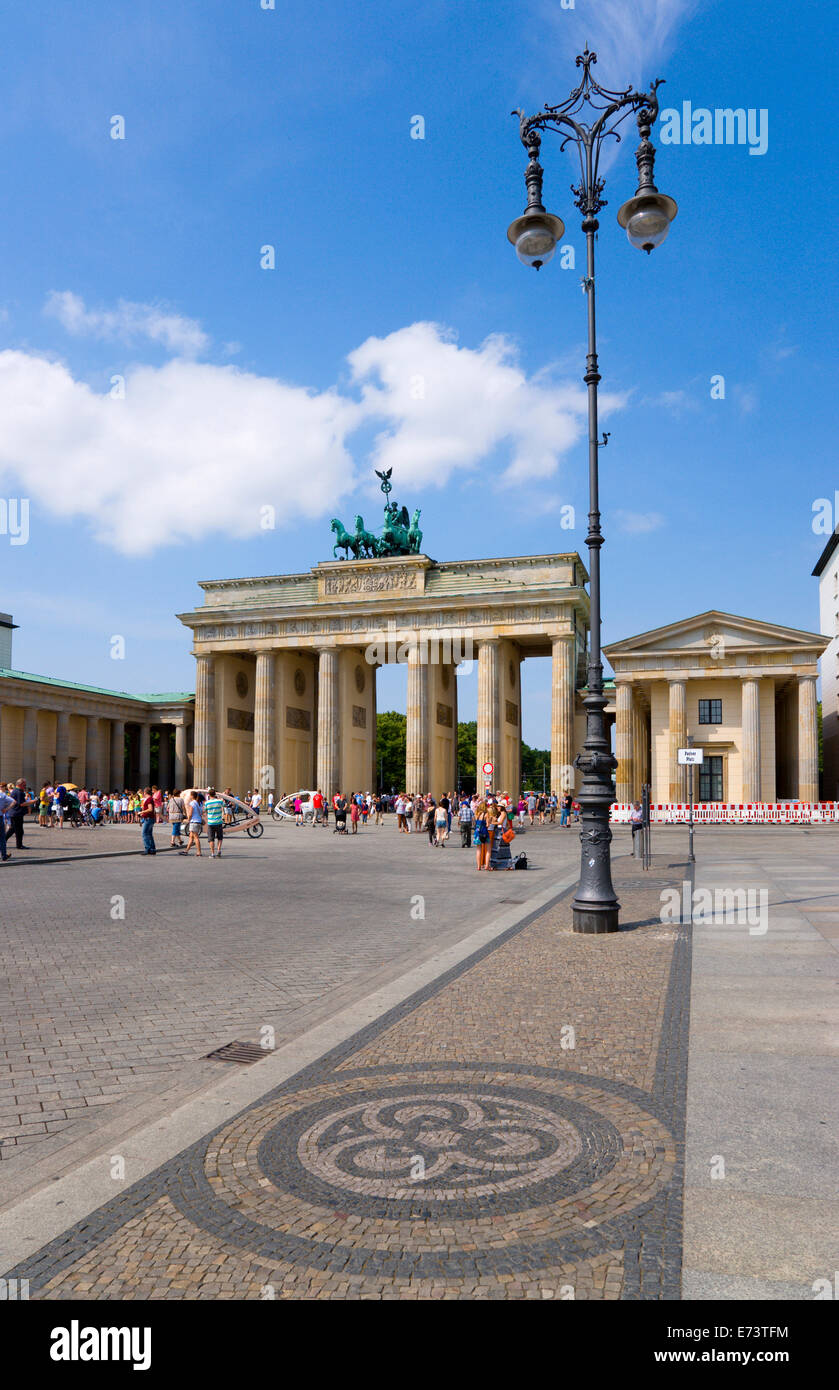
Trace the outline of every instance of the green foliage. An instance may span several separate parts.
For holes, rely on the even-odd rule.
[[[545,791],[550,791],[550,777],[551,759],[549,750],[533,749],[523,742],[521,749],[522,788],[531,788],[535,791],[541,791],[543,787],[543,778]]]
[[[477,726],[476,721],[458,722],[458,767],[461,778],[471,780],[476,779],[477,745]]]
[[[406,760],[406,733],[407,715],[392,711],[377,713],[377,763],[379,787],[389,793],[393,787],[397,790],[405,790]]]
[[[381,768],[380,786],[389,792],[393,788],[405,791],[406,761],[406,715],[392,711],[377,714],[377,766]],[[477,721],[458,722],[458,764],[460,777],[464,783],[476,785],[477,773]],[[522,742],[522,788],[531,787],[539,792],[543,785],[543,765],[545,790],[550,790],[550,751],[531,748]]]

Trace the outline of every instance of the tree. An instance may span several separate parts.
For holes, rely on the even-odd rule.
[[[459,722],[457,727],[458,741],[458,767],[461,778],[474,781],[477,773],[477,726],[476,721]]]
[[[388,792],[393,788],[404,789],[406,770],[406,735],[407,715],[392,711],[377,713],[377,773],[382,789]]]
[[[549,750],[533,749],[522,741],[521,750],[521,773],[522,787],[530,786],[535,790],[541,790],[544,782],[545,790],[551,791],[550,782],[551,759]]]

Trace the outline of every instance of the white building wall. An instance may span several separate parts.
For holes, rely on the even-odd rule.
[[[830,635],[832,640],[821,657],[821,690],[824,756],[823,796],[830,801],[839,798],[839,550],[836,550],[819,578],[820,631],[826,636]]]

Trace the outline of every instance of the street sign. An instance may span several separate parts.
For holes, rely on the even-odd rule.
[[[678,750],[678,763],[681,765],[699,765],[703,764],[703,750],[691,748],[683,748]]]
[[[492,762],[487,761],[482,765],[482,769],[483,773],[487,776],[491,776],[494,770],[494,766]]]

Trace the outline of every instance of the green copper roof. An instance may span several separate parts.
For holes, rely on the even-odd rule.
[[[0,667],[0,678],[5,677],[49,685],[55,687],[75,690],[104,695],[145,703],[180,703],[194,699],[194,692],[150,693],[141,695],[107,689]]]

